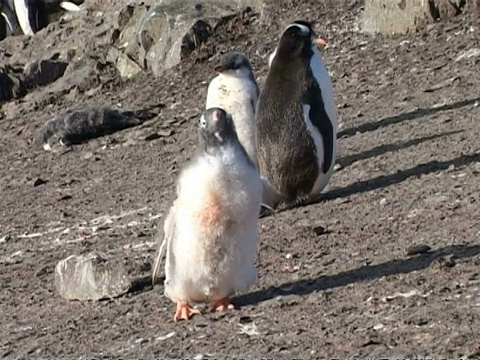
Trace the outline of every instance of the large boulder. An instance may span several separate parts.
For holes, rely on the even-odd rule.
[[[362,31],[373,34],[378,33],[386,35],[392,35],[410,33],[414,33],[423,29],[426,24],[439,20],[447,20],[465,12],[477,12],[480,8],[480,0],[365,0],[365,5],[364,10],[361,16],[359,25]]]
[[[150,70],[156,76],[161,75],[163,71],[176,65],[189,56],[192,51],[208,39],[215,31],[216,26],[222,22],[249,7],[259,12],[263,11],[264,4],[262,0],[236,0],[214,1],[210,0],[193,2],[180,0],[172,0],[168,1],[161,1],[151,5],[138,6],[127,11],[130,15],[124,28],[119,35],[115,46],[110,50],[109,59],[115,63],[122,77],[130,78],[143,70]]]

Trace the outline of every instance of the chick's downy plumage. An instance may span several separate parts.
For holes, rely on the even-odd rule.
[[[165,272],[165,295],[178,305],[174,320],[187,319],[198,310],[192,309],[192,303],[213,301],[213,309],[221,310],[230,305],[230,297],[237,293],[246,291],[258,278],[254,262],[258,238],[257,225],[262,193],[262,183],[258,173],[238,140],[232,119],[223,109],[213,108],[205,111],[200,120],[199,133],[200,139],[197,154],[181,172],[178,180],[176,198],[165,220],[163,246],[166,251]],[[158,270],[163,250],[160,248],[154,268],[154,279]]]

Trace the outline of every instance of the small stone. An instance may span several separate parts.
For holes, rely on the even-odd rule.
[[[322,226],[318,225],[320,226],[317,226],[313,227],[313,230],[316,235],[316,236],[320,236],[325,234],[328,233],[328,230]]]
[[[428,253],[431,249],[431,247],[425,244],[419,244],[408,247],[406,250],[406,254],[409,256],[411,256]]]
[[[109,299],[117,297],[126,293],[131,288],[131,283],[126,270],[121,262],[107,257],[104,255],[96,252],[92,252],[85,255],[72,255],[57,263],[55,270],[55,283],[57,290],[62,297],[68,300],[92,300]]]
[[[437,267],[441,269],[446,269],[454,267],[456,264],[453,253],[452,254],[442,257],[438,258],[436,262]]]
[[[4,237],[0,237],[0,243],[5,243],[11,241],[13,239],[11,235],[7,234],[7,235],[2,236]]]
[[[33,87],[44,86],[53,82],[59,78],[63,76],[69,64],[68,62],[59,61],[51,60],[33,60],[25,65],[24,72],[24,79],[25,85],[29,87]]]
[[[158,341],[164,341],[172,337],[176,334],[175,332],[171,332],[169,333],[165,334],[167,335],[160,336],[157,338],[155,339]]]
[[[336,163],[334,166],[334,171],[338,171],[342,169],[343,167],[340,163]]]
[[[143,139],[146,141],[150,141],[158,139],[164,137],[168,137],[174,134],[174,131],[170,129],[171,130],[161,130],[154,133],[152,133],[148,135]]]
[[[36,178],[33,183],[33,186],[36,187],[47,183],[47,181],[40,178]]]

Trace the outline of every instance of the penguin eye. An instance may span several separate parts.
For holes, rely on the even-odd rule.
[[[202,127],[206,127],[207,123],[203,115],[200,119],[200,124]]]

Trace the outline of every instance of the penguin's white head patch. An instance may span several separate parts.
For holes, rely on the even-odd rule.
[[[300,28],[300,34],[303,36],[307,36],[311,35],[311,31],[310,27],[302,23],[294,22],[290,24],[285,28],[284,32],[289,29],[295,27],[297,27],[299,30]]]
[[[203,113],[200,118],[200,126],[205,128],[207,126],[207,122]]]

